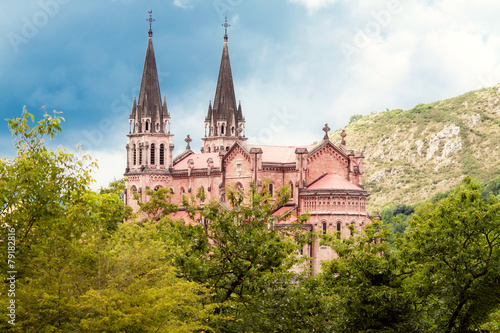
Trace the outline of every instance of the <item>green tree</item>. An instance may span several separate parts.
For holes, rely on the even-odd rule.
[[[477,329],[500,304],[500,206],[498,198],[493,197],[487,202],[481,197],[480,186],[466,176],[462,185],[458,187],[444,199],[433,206],[429,203],[425,209],[419,210],[409,222],[410,230],[398,241],[401,252],[401,259],[409,264],[412,270],[411,287],[421,301],[420,308],[427,316],[427,321],[433,323],[434,332],[464,332]]]
[[[228,203],[213,201],[203,204],[197,204],[204,201],[204,192],[199,190],[196,197],[185,197],[183,204],[189,216],[190,222],[184,221],[172,222],[170,234],[180,249],[174,258],[175,264],[179,269],[180,275],[188,280],[206,285],[212,293],[211,302],[218,307],[214,313],[220,316],[218,320],[213,320],[211,324],[217,332],[249,332],[274,331],[283,321],[284,313],[276,313],[271,303],[275,303],[276,295],[286,293],[293,287],[292,281],[301,277],[293,268],[298,268],[301,263],[298,256],[300,245],[300,227],[285,229],[276,227],[276,217],[271,214],[289,200],[286,188],[278,191],[273,199],[266,191],[254,191],[250,194],[246,205],[244,194],[237,191],[227,191]],[[303,273],[307,273],[307,269],[302,268]]]
[[[204,317],[203,299],[206,293],[203,287],[178,278],[169,258],[174,247],[166,242],[165,225],[151,224],[119,223],[131,217],[131,210],[123,204],[120,195],[122,191],[121,181],[99,192],[90,191],[89,185],[92,181],[90,174],[94,165],[88,156],[78,157],[60,148],[52,150],[45,147],[45,140],[54,136],[59,131],[62,118],[47,115],[36,123],[33,116],[24,109],[22,117],[9,120],[9,125],[15,138],[16,158],[0,160],[0,192],[2,255],[1,267],[2,281],[6,278],[7,270],[6,250],[8,230],[16,230],[16,249],[15,256],[16,284],[15,296],[16,312],[15,325],[8,324],[8,316],[2,316],[0,331],[27,332],[94,332],[98,331],[191,332],[202,330]],[[12,297],[7,297],[5,282],[0,292],[0,306],[5,310]]]
[[[361,114],[355,114],[350,117],[349,124],[351,124],[363,118],[363,115]]]
[[[311,285],[310,292],[319,295],[318,299],[328,311],[326,315],[322,315],[322,320],[329,323],[324,332],[418,332],[421,326],[416,312],[414,299],[405,287],[408,274],[403,263],[398,260],[398,251],[392,248],[388,240],[393,236],[380,221],[376,220],[366,226],[363,232],[347,238],[339,239],[334,235],[325,235],[324,243],[331,246],[338,257],[322,263],[322,271]]]

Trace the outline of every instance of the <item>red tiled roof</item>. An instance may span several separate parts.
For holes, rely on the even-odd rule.
[[[280,216],[293,209],[295,207],[293,206],[284,206],[275,211],[272,215],[276,216]]]
[[[310,190],[332,189],[341,190],[362,190],[362,189],[346,180],[346,179],[337,174],[328,174],[323,177],[305,189]]]
[[[279,163],[293,163],[296,161],[296,157],[295,152],[296,148],[305,148],[309,150],[312,146],[277,146],[255,145],[249,145],[249,148],[261,148],[263,152],[262,157],[262,162]]]
[[[194,169],[205,169],[208,165],[207,160],[212,157],[213,163],[213,168],[220,168],[220,163],[219,152],[214,153],[204,153],[192,154],[187,156],[175,164],[173,167],[174,170],[184,170],[188,169],[188,159],[192,159],[194,163]]]
[[[295,213],[294,210],[295,206],[284,206],[275,211],[272,215],[279,217],[280,217],[288,213],[286,217],[287,218],[286,222],[288,223],[292,222],[297,220],[297,217],[293,214]],[[279,219],[277,223],[281,223],[285,222],[283,219]]]

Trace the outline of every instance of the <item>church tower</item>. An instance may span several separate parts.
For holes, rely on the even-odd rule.
[[[148,20],[150,23],[149,36],[144,66],[138,100],[134,97],[133,107],[129,119],[129,133],[126,147],[127,153],[127,166],[124,175],[128,178],[127,187],[141,194],[142,199],[146,198],[144,193],[147,188],[148,175],[167,173],[172,169],[172,155],[174,147],[172,140],[173,136],[170,132],[170,115],[167,108],[165,96],[162,103],[153,45],[151,24],[152,19],[150,10],[150,16]]]
[[[241,102],[237,107],[234,89],[228,49],[228,40],[227,29],[230,25],[227,22],[227,16],[226,21],[223,25],[225,28],[224,42],[221,62],[214,101],[213,105],[209,102],[208,112],[205,121],[205,137],[202,138],[203,142],[202,152],[208,153],[222,150],[226,151],[238,140],[246,140],[245,134],[245,119],[242,113]]]

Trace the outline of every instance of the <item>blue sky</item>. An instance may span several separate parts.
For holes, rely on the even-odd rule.
[[[221,26],[226,15],[229,21],[229,50],[237,99],[241,101],[247,123],[246,132],[250,143],[289,145],[308,144],[322,137],[322,126],[327,122],[332,129],[343,128],[353,114],[397,108],[408,109],[421,102],[430,102],[455,96],[468,91],[497,84],[500,80],[500,2],[491,0],[463,1],[452,0],[432,1],[365,0],[361,1],[333,0],[135,0],[25,0],[0,2],[0,86],[2,104],[0,115],[2,119],[19,116],[24,106],[40,118],[43,114],[42,105],[49,111],[58,110],[66,118],[62,132],[53,144],[71,148],[79,142],[98,161],[97,186],[104,186],[113,179],[122,177],[125,166],[125,144],[132,99],[138,94],[147,42],[148,10],[153,10],[153,39],[162,95],[167,97],[177,153],[184,149],[186,135],[191,134],[193,150],[199,151],[204,128],[203,123],[209,100],[213,99],[222,50],[224,30]],[[6,123],[0,127],[0,156],[12,156],[11,139]]]

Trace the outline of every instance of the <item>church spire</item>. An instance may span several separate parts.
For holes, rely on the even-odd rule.
[[[227,30],[229,26],[226,16],[225,23],[221,25],[225,28],[223,48],[215,96],[213,104],[209,105],[207,116],[205,120],[205,127],[208,134],[204,139],[204,150],[211,151],[210,149],[221,149],[221,147],[226,150],[237,140],[246,140],[238,129],[245,127],[245,120],[242,113],[241,104],[237,105],[236,101],[228,48],[228,37]]]
[[[168,117],[168,113],[166,110],[166,102],[162,103],[157,70],[152,39],[152,30],[151,25],[154,20],[152,17],[152,11],[148,11],[150,17],[146,19],[149,23],[148,42],[142,77],[137,105],[134,105],[130,119],[135,122],[133,133],[165,133],[165,123]]]

